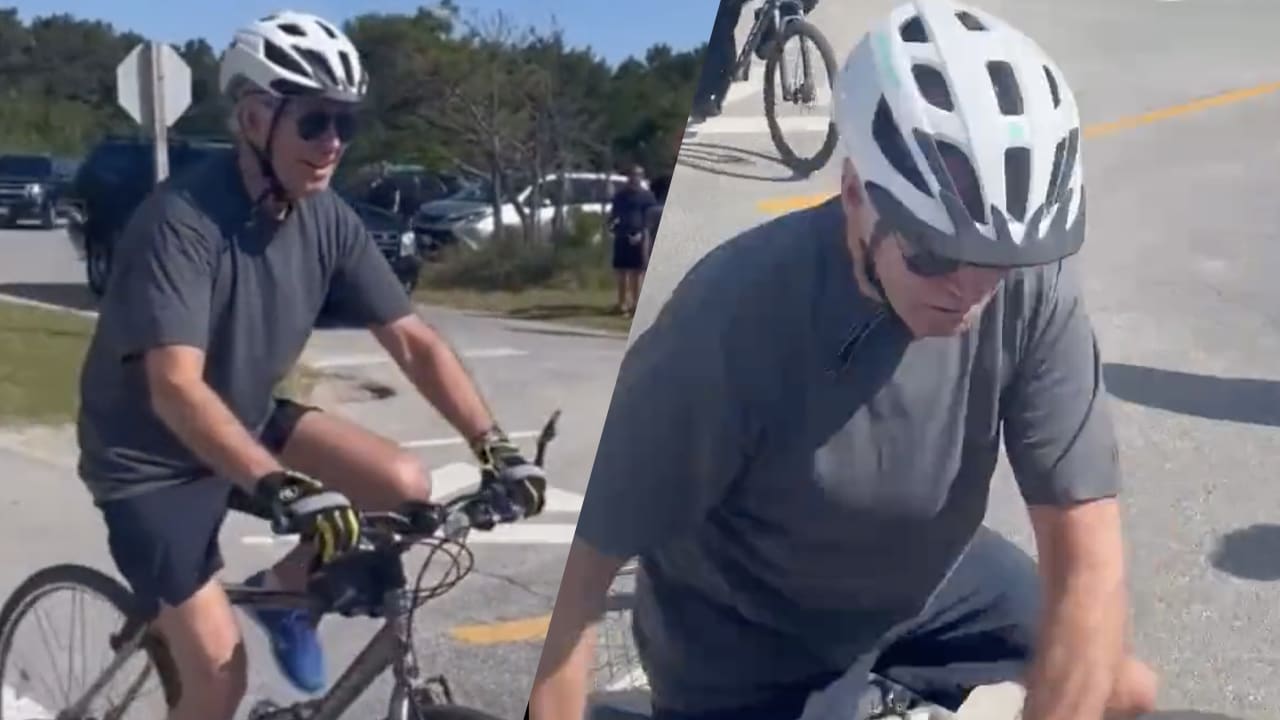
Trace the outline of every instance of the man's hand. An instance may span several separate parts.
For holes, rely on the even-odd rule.
[[[538,515],[544,509],[546,498],[546,479],[543,470],[533,463],[527,460],[501,429],[496,425],[472,443],[472,450],[482,466],[482,485],[500,485],[507,493],[508,497],[522,509],[526,517]],[[501,514],[507,515],[499,508]]]
[[[319,483],[304,475],[289,470],[267,474],[255,486],[255,498],[265,507],[270,507],[274,518],[273,528],[277,533],[297,532],[305,539],[315,543],[319,565],[324,565],[355,548],[360,538],[359,518],[346,497],[335,491],[327,490]]]

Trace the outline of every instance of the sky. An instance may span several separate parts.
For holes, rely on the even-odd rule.
[[[595,54],[613,65],[632,55],[638,56],[654,44],[665,43],[680,51],[707,41],[717,0],[456,0],[466,16],[473,11],[488,16],[500,9],[523,26],[551,27],[552,17],[563,31],[568,45],[593,48]],[[66,12],[80,18],[108,21],[119,31],[131,30],[155,40],[177,44],[196,37],[203,37],[220,53],[239,24],[284,8],[308,11],[338,22],[366,12],[413,14],[421,5],[434,6],[436,0],[233,0],[229,2],[158,2],[151,0],[0,0],[0,7],[17,7],[21,18],[28,22],[35,17]]]

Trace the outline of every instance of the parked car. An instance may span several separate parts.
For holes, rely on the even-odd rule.
[[[104,291],[110,274],[113,244],[135,210],[154,187],[153,147],[150,140],[130,137],[109,137],[97,145],[86,158],[72,185],[71,196],[78,209],[68,227],[70,239],[85,262],[87,283],[93,293],[100,296]],[[375,240],[407,291],[416,286],[419,258],[417,238],[413,236],[408,221],[364,203],[351,203],[372,233]],[[216,153],[230,151],[231,145],[224,141],[171,138],[169,146],[170,175],[176,174]]]
[[[542,225],[549,225],[553,219],[564,179],[565,194],[562,198],[564,213],[608,214],[612,196],[628,182],[623,175],[581,172],[570,172],[563,175],[553,174],[544,177],[541,184],[541,202],[539,208],[532,207],[534,186],[531,182],[514,195],[514,200],[504,203],[499,221],[506,227],[518,229],[522,223],[514,203],[518,203]],[[494,234],[496,226],[490,192],[479,185],[454,197],[424,204],[414,220],[415,231],[430,238],[433,245],[443,246],[459,242],[472,249],[480,249]]]
[[[11,227],[22,221],[36,220],[44,230],[56,227],[58,218],[63,212],[63,198],[74,170],[74,162],[46,154],[0,154],[0,225]]]
[[[410,294],[416,289],[423,260],[418,237],[414,232],[408,219],[397,214],[363,201],[348,197],[340,193],[343,198],[361,218],[376,243],[390,264],[406,293]]]

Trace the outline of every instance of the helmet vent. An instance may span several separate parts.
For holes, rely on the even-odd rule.
[[[1067,148],[1067,139],[1065,138],[1055,146],[1054,160],[1050,176],[1046,197],[1046,203],[1049,204],[1053,203],[1058,194],[1062,171]]]
[[[331,39],[337,40],[339,36],[336,30],[332,26],[325,22],[318,19],[317,18],[316,23]]]
[[[1000,111],[1007,116],[1017,116],[1023,114],[1023,100],[1017,80],[1011,65],[1004,61],[992,61],[987,63],[987,69]]]
[[[1052,96],[1054,108],[1058,108],[1061,103],[1061,99],[1058,84],[1054,75],[1048,67],[1044,66],[1043,68],[1049,87]]]
[[[306,33],[299,25],[292,23],[286,23],[278,26],[281,31],[295,37],[306,38]]]
[[[352,86],[356,85],[353,67],[349,56],[347,52],[340,52],[339,54],[347,84]]]
[[[958,11],[956,16],[960,23],[967,29],[971,31],[987,31],[986,26],[974,15],[967,11]]]
[[[904,42],[919,43],[927,43],[929,40],[928,34],[922,19],[917,15],[908,20],[901,25],[899,32],[901,38]]]
[[[1023,147],[1010,147],[1005,150],[1004,159],[1006,206],[1009,215],[1020,222],[1025,221],[1029,196],[1030,162],[1031,153],[1029,148]]]
[[[312,49],[299,47],[294,49],[311,65],[315,75],[322,76],[327,83],[335,86],[339,84],[338,80],[331,65],[324,56]]]
[[[264,44],[264,52],[267,60],[273,64],[283,68],[294,74],[305,76],[311,75],[309,70],[292,57],[282,48],[274,42],[267,40]]]
[[[985,208],[976,171],[965,152],[952,143],[934,138],[934,140],[943,161],[944,171],[949,174],[963,203],[971,218],[977,223],[985,223]]]
[[[886,100],[882,97],[878,103],[872,122],[872,136],[888,163],[919,191],[932,197],[933,193],[923,176],[902,136],[901,131]]]
[[[932,66],[921,64],[917,64],[911,69],[919,91],[931,105],[948,112],[954,111],[954,103],[946,79],[940,71]]]

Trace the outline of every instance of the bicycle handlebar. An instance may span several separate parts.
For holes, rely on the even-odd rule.
[[[502,522],[515,522],[524,518],[527,509],[504,493],[500,485],[488,485],[474,492],[463,494],[444,503],[422,502],[407,503],[394,512],[360,512],[362,535],[376,546],[388,547],[407,546],[419,540],[430,537],[443,530],[446,537],[455,539],[467,530],[473,528],[487,530]],[[534,464],[543,467],[547,447],[555,435],[560,412],[556,409],[544,425],[537,440]],[[502,517],[499,507],[509,508],[506,518]]]

